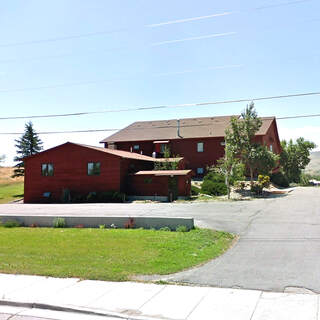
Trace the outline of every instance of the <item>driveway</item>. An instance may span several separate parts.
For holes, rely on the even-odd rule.
[[[302,287],[320,293],[320,188],[297,188],[287,196],[270,199],[260,199],[249,201],[166,204],[96,204],[74,205],[46,205],[18,204],[0,205],[0,214],[24,214],[77,215],[81,214],[90,215],[120,215],[124,214],[134,216],[190,216],[195,218],[196,224],[202,226],[236,233],[240,235],[240,239],[235,246],[222,256],[200,267],[165,277],[173,281],[225,287],[270,290],[274,291],[295,290]]]

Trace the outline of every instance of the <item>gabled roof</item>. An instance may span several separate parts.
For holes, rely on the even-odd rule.
[[[151,121],[136,122],[108,137],[101,141],[101,143],[108,142],[142,141],[170,140],[177,139],[221,137],[224,137],[226,128],[229,126],[232,116],[220,116],[218,117],[188,118],[184,119],[180,119],[180,138],[178,135],[178,120],[176,119],[171,120]],[[256,135],[265,135],[275,118],[276,117],[269,117],[267,118],[262,118],[262,126]]]
[[[122,158],[128,159],[141,160],[154,162],[159,160],[148,156],[139,154],[137,153],[119,150],[112,149],[100,147],[86,145],[82,144],[78,144],[74,143],[75,144],[84,147],[99,151],[105,153],[111,154]]]
[[[88,145],[69,142],[57,146],[43,151],[34,155],[30,156],[24,159],[27,159],[35,157],[38,155],[51,150],[59,148],[68,144],[79,146],[85,148],[92,149],[100,152],[109,154],[123,158],[128,159],[140,160],[145,161],[156,162],[160,162],[164,161],[164,159],[154,158],[144,155],[139,154],[137,153],[111,149],[107,148],[92,146]],[[165,159],[170,162],[183,160],[182,159],[184,158],[167,158],[169,159]]]

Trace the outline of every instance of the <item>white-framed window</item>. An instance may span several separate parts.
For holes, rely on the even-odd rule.
[[[202,168],[197,168],[197,173],[198,175],[202,175],[204,173],[204,169]]]
[[[202,142],[198,142],[197,145],[197,152],[204,152],[204,143]]]
[[[273,152],[273,146],[272,143],[269,147],[270,151]]]
[[[87,165],[87,174],[90,176],[96,175],[100,175],[100,162],[89,162]]]
[[[53,176],[54,172],[54,167],[52,163],[45,163],[47,164],[42,164],[41,167],[41,172],[42,176]]]
[[[140,148],[140,146],[138,145],[134,145],[133,148],[135,150],[139,150]]]

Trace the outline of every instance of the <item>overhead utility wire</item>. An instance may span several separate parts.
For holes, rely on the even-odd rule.
[[[52,134],[73,133],[86,133],[116,131],[123,130],[119,128],[115,128],[113,129],[94,129],[82,130],[60,131],[54,131],[38,132],[38,134]],[[293,116],[279,117],[275,117],[277,121],[278,120],[284,120],[302,118],[320,117],[320,114],[313,114],[311,115],[301,115]],[[208,126],[208,124],[197,124],[193,125],[180,125],[180,128],[197,127]],[[162,129],[173,128],[177,128],[177,126],[155,126],[147,129]],[[22,132],[0,132],[0,135],[18,135],[23,134]],[[128,128],[125,130],[145,130],[145,128]],[[274,117],[263,117],[263,119],[274,119]]]
[[[246,102],[255,101],[269,100],[289,98],[299,97],[320,95],[320,91],[316,92],[312,92],[293,94],[282,95],[274,96],[269,96],[252,98],[229,100],[213,101],[209,102],[191,103],[187,104],[165,105],[145,107],[130,108],[118,109],[113,109],[97,111],[88,111],[72,113],[42,115],[19,116],[1,117],[0,116],[0,120],[12,120],[21,119],[44,118],[66,117],[88,115],[93,114],[114,113],[121,112],[140,111],[158,109],[176,108],[185,107],[207,106],[211,105],[226,104]]]
[[[19,42],[0,44],[0,47],[11,47],[29,45],[45,43],[61,41],[80,38],[86,38],[94,36],[106,35],[110,35],[116,33],[123,32],[127,32],[132,30],[132,28],[123,28],[119,29],[106,31],[100,31],[88,33],[78,34],[66,36],[54,37],[45,39],[33,40]],[[157,23],[138,26],[138,28],[152,28],[161,27],[169,25],[181,23],[185,23],[213,18],[230,15],[236,13],[236,11],[228,11],[226,12],[214,14],[175,20]],[[249,11],[254,11],[267,9],[275,7],[288,6],[300,3],[308,2],[314,0],[295,0],[277,4],[273,4],[249,9]]]

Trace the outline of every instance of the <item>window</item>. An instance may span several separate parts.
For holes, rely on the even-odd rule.
[[[204,150],[204,143],[202,142],[198,142],[197,145],[197,152],[203,152]]]
[[[202,168],[197,168],[197,173],[198,175],[202,175],[204,173],[204,169]]]
[[[53,176],[54,172],[54,169],[53,164],[47,163],[46,164],[42,164],[41,167],[41,172],[42,176]]]
[[[140,146],[139,148],[139,145],[134,145],[133,148],[135,150],[139,150]]]
[[[270,147],[269,147],[271,152],[273,152],[273,145],[271,143]]]
[[[168,148],[167,144],[160,144],[160,153],[165,153],[166,149]]]
[[[100,162],[89,162],[87,167],[87,171],[89,176],[96,175],[100,175]]]

